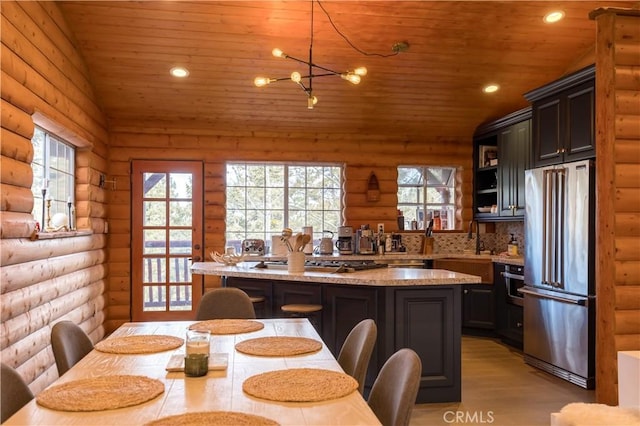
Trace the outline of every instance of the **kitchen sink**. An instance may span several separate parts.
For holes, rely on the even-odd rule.
[[[468,274],[473,275],[480,276],[483,284],[493,284],[493,263],[491,259],[480,259],[458,258],[442,258],[433,260],[433,269],[441,269]]]

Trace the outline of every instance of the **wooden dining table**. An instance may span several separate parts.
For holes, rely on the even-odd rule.
[[[233,411],[263,416],[284,425],[373,425],[381,424],[358,391],[337,399],[319,402],[274,402],[250,396],[243,391],[243,382],[249,377],[270,371],[294,368],[317,368],[342,372],[341,367],[324,343],[320,351],[305,355],[281,357],[268,357],[247,355],[237,351],[235,345],[243,340],[268,336],[297,336],[321,340],[312,325],[304,318],[286,319],[259,319],[265,326],[261,330],[249,333],[211,336],[211,353],[228,354],[228,363],[226,369],[209,371],[204,377],[186,377],[184,372],[169,372],[165,369],[173,353],[184,353],[185,346],[172,350],[148,354],[113,354],[93,350],[50,386],[77,380],[107,375],[141,375],[164,382],[165,391],[157,397],[147,402],[131,407],[109,410],[85,412],[60,411],[41,407],[34,399],[6,421],[5,425],[139,425],[168,416],[192,412],[223,411]],[[194,322],[140,322],[123,324],[109,338],[133,335],[170,335],[184,338],[187,328]]]

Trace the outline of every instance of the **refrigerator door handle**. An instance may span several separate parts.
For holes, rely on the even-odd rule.
[[[584,306],[588,305],[588,298],[571,298],[554,295],[550,294],[546,292],[544,293],[534,290],[530,289],[525,286],[518,290],[520,293],[537,297],[545,299],[549,299],[561,302],[566,303]]]
[[[549,246],[550,248],[551,228],[550,217],[551,207],[551,184],[550,180],[551,174],[548,170],[543,172],[542,191],[543,189],[542,200],[543,205],[542,210],[543,231],[542,238],[542,250],[541,257],[542,261],[541,282],[543,284],[549,284],[550,260],[549,258],[550,254]]]
[[[556,246],[558,273],[555,280],[555,287],[564,289],[564,272],[565,258],[564,254],[565,234],[565,228],[564,230],[565,223],[569,218],[566,217],[566,206],[565,202],[566,198],[566,180],[567,176],[564,169],[560,169],[558,172],[559,183],[558,200],[558,225],[557,244]]]

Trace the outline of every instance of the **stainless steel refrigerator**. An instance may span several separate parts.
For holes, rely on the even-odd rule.
[[[594,162],[588,160],[529,170],[525,171],[526,197],[525,228],[525,256],[524,287],[520,290],[524,295],[524,346],[525,362],[585,388],[593,388],[595,381],[595,267],[594,263],[595,225]]]

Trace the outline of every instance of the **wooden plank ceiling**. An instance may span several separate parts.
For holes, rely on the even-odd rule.
[[[290,80],[258,88],[252,83],[256,76],[285,77],[296,70],[305,75],[305,67],[293,61],[271,56],[274,46],[299,59],[309,59],[311,1],[140,1],[72,1],[59,3],[77,44],[88,65],[95,91],[113,131],[144,127],[205,129],[229,132],[297,132],[379,134],[434,140],[469,139],[477,125],[528,105],[522,94],[583,66],[594,57],[595,23],[587,14],[597,7],[638,7],[639,2],[549,1],[478,1],[458,2],[436,1],[321,1],[337,28],[358,48],[367,53],[389,55],[396,42],[409,41],[410,50],[391,57],[364,55],[353,49],[336,31],[317,2],[314,7],[313,62],[340,72],[366,65],[369,73],[357,87],[335,76],[315,78],[312,85],[319,102],[313,110],[308,110],[305,92]],[[543,15],[551,9],[564,9],[567,18],[551,26],[542,22]],[[191,70],[188,78],[179,80],[169,75],[169,69],[179,64]],[[480,90],[486,83],[497,83],[502,88],[489,96]]]

